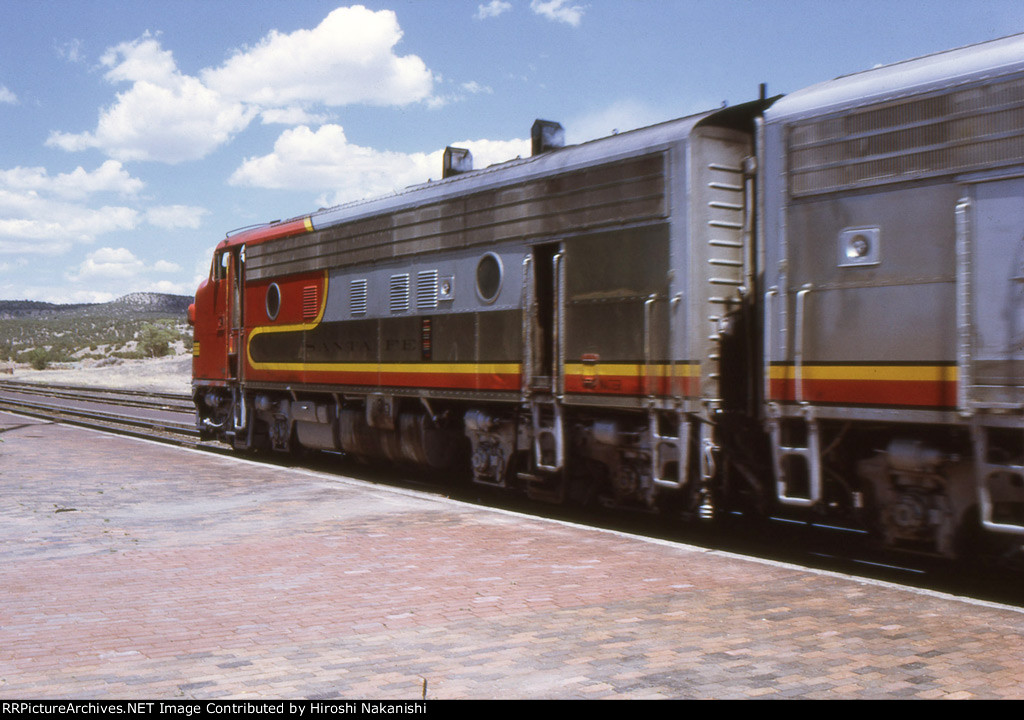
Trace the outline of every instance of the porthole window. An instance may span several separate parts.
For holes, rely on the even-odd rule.
[[[476,274],[476,288],[480,299],[487,303],[491,303],[496,300],[500,291],[502,281],[503,269],[500,258],[495,253],[486,253],[478,262]]]
[[[279,314],[281,303],[281,296],[279,286],[275,283],[271,283],[267,290],[265,304],[267,315],[270,320],[275,320]]]

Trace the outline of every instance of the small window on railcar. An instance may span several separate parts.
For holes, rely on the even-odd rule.
[[[497,298],[501,288],[503,268],[500,258],[495,254],[490,252],[482,256],[477,265],[476,278],[476,287],[478,295],[482,301],[489,304],[494,302]]]
[[[213,280],[220,280],[226,278],[227,274],[227,269],[229,260],[229,256],[227,252],[223,252],[215,256],[213,267]]]
[[[279,286],[275,283],[271,283],[267,289],[265,301],[266,312],[268,317],[272,321],[276,319],[279,313],[281,305],[281,295]]]

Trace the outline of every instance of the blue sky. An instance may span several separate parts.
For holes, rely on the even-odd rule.
[[[305,214],[319,207],[387,193],[440,175],[440,154],[447,144],[470,146],[476,168],[527,153],[530,124],[538,117],[560,121],[572,143],[755,97],[761,81],[775,95],[861,69],[1024,31],[1024,4],[1018,0],[610,0],[396,0],[347,5],[321,0],[0,0],[0,298],[99,303],[136,290],[192,294],[209,267],[210,251],[230,228]]]

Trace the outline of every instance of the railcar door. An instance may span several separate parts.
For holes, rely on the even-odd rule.
[[[1024,177],[976,183],[957,209],[957,258],[959,409],[971,414],[977,498],[981,524],[985,529],[1024,537],[1024,425],[1018,412],[1024,407],[1024,218]]]
[[[562,306],[561,295],[561,282],[563,254],[559,242],[534,247],[532,253],[533,276],[531,289],[533,302],[529,304],[530,323],[530,357],[526,359],[529,364],[530,391],[561,394],[560,382],[561,370],[558,361],[561,338],[560,331]]]
[[[971,248],[959,262],[961,275],[969,272],[969,277],[961,277],[961,315],[960,321],[961,371],[967,375],[961,379],[972,403],[1021,405],[1024,401],[1024,306],[1024,178],[979,183],[974,186],[971,212],[961,221],[961,234]],[[965,252],[962,236],[961,253]]]
[[[199,287],[209,305],[203,306],[204,320],[197,328],[197,341],[201,343],[201,352],[196,367],[202,378],[221,381],[236,377],[233,355],[238,339],[233,337],[232,328],[240,301],[236,284],[238,276],[236,254],[229,248],[218,250],[214,257],[209,284]],[[201,299],[197,293],[197,302]]]
[[[561,501],[564,495],[565,439],[562,400],[564,389],[564,354],[562,350],[564,339],[564,254],[561,242],[534,246],[527,261],[529,270],[524,281],[524,376],[523,391],[530,404],[533,441],[533,468],[527,475],[527,494],[538,499]]]
[[[226,326],[225,337],[229,379],[239,379],[242,365],[241,358],[244,343],[243,330],[244,325],[243,320],[244,305],[243,298],[243,283],[244,245],[240,248],[233,248],[224,254],[225,268],[225,307],[224,318]]]

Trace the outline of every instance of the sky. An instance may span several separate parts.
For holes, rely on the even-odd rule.
[[[773,96],[871,67],[1024,31],[1024,2],[1009,0],[396,0],[348,5],[324,0],[0,0],[0,298],[60,302],[105,302],[134,291],[191,295],[208,272],[212,250],[230,229],[304,215],[322,207],[395,192],[439,176],[444,146],[469,147],[476,168],[529,154],[529,129],[537,117],[561,122],[569,144],[755,98],[762,82]]]

